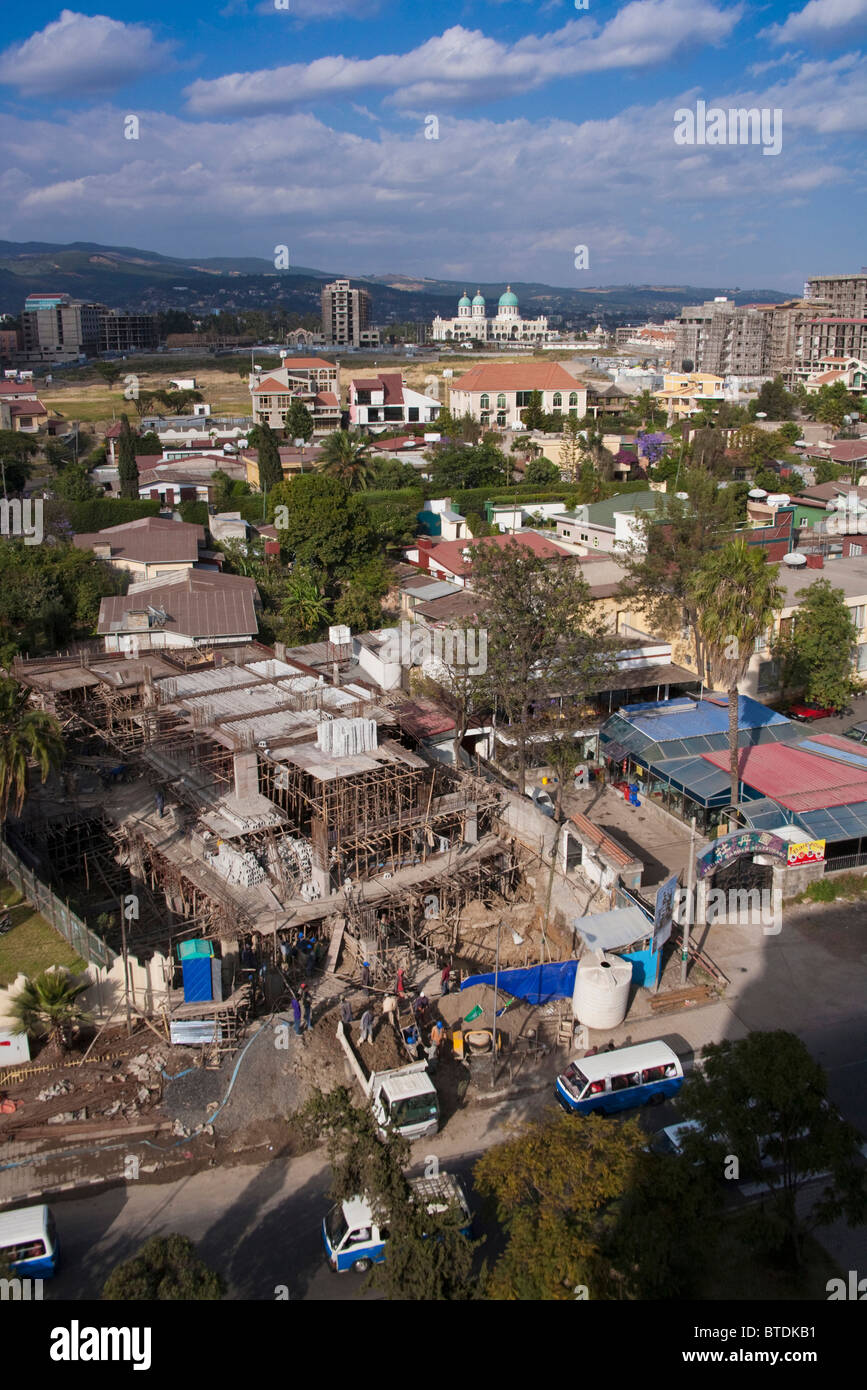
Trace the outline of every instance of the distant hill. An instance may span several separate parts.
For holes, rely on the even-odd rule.
[[[201,316],[217,307],[233,310],[280,307],[302,315],[317,312],[321,284],[340,273],[299,266],[278,272],[268,260],[248,257],[172,257],[132,247],[113,247],[85,242],[62,244],[0,241],[0,312],[18,314],[28,293],[54,291],[128,310],[153,311],[179,307]],[[513,280],[512,287],[528,317],[540,313],[625,319],[676,315],[683,305],[725,294],[739,302],[779,302],[791,296],[776,291],[713,286],[706,287],[637,285],[603,286],[580,289]],[[364,285],[371,291],[375,321],[429,320],[437,313],[454,314],[459,295],[476,290],[476,281],[452,281],[395,274],[352,277],[353,285]],[[481,283],[482,294],[495,304],[505,285],[502,281]]]

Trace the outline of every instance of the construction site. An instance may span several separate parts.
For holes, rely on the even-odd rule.
[[[410,979],[419,964],[461,953],[459,919],[469,904],[512,902],[521,882],[519,856],[496,828],[500,791],[490,782],[422,756],[401,726],[401,700],[354,684],[338,685],[299,663],[277,660],[256,646],[215,652],[151,653],[146,659],[84,654],[17,662],[13,675],[30,690],[32,703],[59,719],[68,753],[63,772],[42,786],[36,779],[22,816],[7,825],[7,842],[31,870],[68,900],[115,953],[173,958],[185,942],[207,938],[223,963],[219,993],[198,1015],[216,1013],[232,1038],[238,990],[250,993],[240,961],[245,945],[261,963],[279,964],[281,943],[321,940],[332,968],[350,976],[366,960],[373,984],[385,984],[402,968]],[[192,1008],[167,981],[160,1004],[172,1020]],[[488,966],[493,956],[476,929],[466,940],[479,948],[466,967]],[[121,904],[133,895],[136,909],[122,922]]]

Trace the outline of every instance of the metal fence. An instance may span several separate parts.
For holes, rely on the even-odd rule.
[[[25,898],[67,941],[72,948],[89,964],[109,970],[118,955],[89,928],[84,921],[80,918],[29,869],[5,841],[0,840],[0,869]]]
[[[861,853],[825,860],[824,871],[826,873],[839,870],[850,869],[867,866],[867,853]]]

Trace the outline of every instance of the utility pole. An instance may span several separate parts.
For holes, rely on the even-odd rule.
[[[127,1035],[131,1036],[131,1014],[129,992],[129,966],[126,931],[125,902],[121,897],[121,911],[120,915],[121,921],[122,952],[124,971],[124,994],[126,1017]]]
[[[502,924],[502,920],[498,920],[494,986],[494,997],[492,1031],[492,1060],[491,1079],[493,1084],[496,1074],[497,1042],[497,1016],[498,994],[498,982],[500,951],[500,936]]]
[[[694,815],[691,822],[689,857],[688,863],[686,912],[682,935],[681,978],[681,988],[686,986],[688,962],[689,933],[690,923],[692,918],[695,880],[695,841],[696,823]]]

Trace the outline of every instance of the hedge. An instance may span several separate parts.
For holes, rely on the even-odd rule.
[[[104,497],[88,501],[66,502],[59,499],[50,499],[45,504],[45,518],[47,529],[51,530],[54,523],[61,520],[68,521],[74,533],[89,533],[149,516],[157,516],[160,511],[160,502],[148,499],[119,499]]]

